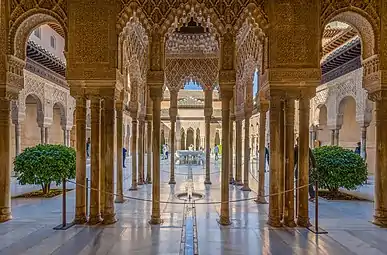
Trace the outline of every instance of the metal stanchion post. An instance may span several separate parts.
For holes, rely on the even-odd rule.
[[[86,218],[88,215],[88,211],[89,205],[88,207],[89,203],[89,180],[90,179],[86,178],[86,186],[85,190],[86,194]]]
[[[313,226],[308,227],[309,230],[317,235],[318,234],[327,234],[328,232],[320,228],[319,229],[318,222],[318,212],[319,207],[318,200],[319,195],[318,192],[319,187],[318,186],[318,180],[316,180],[315,183],[315,225]]]
[[[66,180],[67,179],[63,178],[62,182],[62,224],[59,225],[54,228],[54,230],[65,230],[73,226],[75,224],[73,223],[67,223],[66,212],[66,191],[67,193],[66,184]]]

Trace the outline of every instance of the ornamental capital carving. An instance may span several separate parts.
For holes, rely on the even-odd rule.
[[[157,99],[161,99],[163,95],[163,90],[161,86],[156,86],[158,87],[151,87],[149,88],[150,92],[150,96],[153,101]]]
[[[219,85],[222,89],[223,86],[235,86],[236,80],[236,71],[234,70],[220,70],[219,73]]]
[[[148,71],[147,76],[147,83],[149,88],[156,87],[160,87],[161,89],[164,84],[164,71],[162,70],[160,71]]]

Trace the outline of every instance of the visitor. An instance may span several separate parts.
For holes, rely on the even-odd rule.
[[[265,172],[269,172],[268,171],[270,164],[270,156],[268,146],[269,148],[269,143],[266,148],[265,146]],[[267,166],[266,164],[267,162]]]
[[[127,149],[123,147],[123,168],[126,168],[125,163],[126,156],[127,150]]]
[[[166,143],[165,145],[165,159],[168,159],[169,149],[169,147]]]
[[[219,152],[219,150],[218,145],[215,145],[214,150],[215,158],[216,162],[219,158],[218,154]]]
[[[87,157],[90,157],[90,146],[91,142],[90,138],[88,138],[86,144],[86,149]]]
[[[164,143],[162,146],[162,160],[166,159],[165,158],[166,152],[166,148]]]
[[[358,141],[357,146],[354,151],[356,154],[360,155],[361,153],[361,142],[359,142]]]
[[[298,177],[298,154],[298,136],[296,139],[296,143],[294,149],[294,158],[295,178],[297,181]],[[316,168],[316,160],[314,156],[313,152],[309,147],[309,181],[311,177],[311,175],[310,177],[313,168]],[[309,199],[310,201],[314,201],[315,197],[315,193],[313,185],[309,185],[308,187],[309,193]]]

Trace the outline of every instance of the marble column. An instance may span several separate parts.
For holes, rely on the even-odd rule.
[[[205,90],[205,107],[204,111],[205,121],[205,133],[206,163],[206,172],[204,184],[212,184],[211,179],[210,172],[211,160],[210,156],[211,154],[211,144],[210,146],[211,131],[210,127],[211,123],[211,118],[213,113],[212,102],[213,91],[211,90]]]
[[[144,131],[145,126],[144,123],[144,116],[140,116],[139,121],[138,149],[138,185],[143,185],[145,180],[144,175]]]
[[[105,192],[106,190],[105,199],[105,205],[103,219],[103,224],[112,224],[116,222],[116,217],[114,205],[114,154],[115,118],[115,100],[114,96],[104,97],[105,105],[104,103],[105,119],[105,139],[106,149],[104,158],[105,162]]]
[[[170,93],[170,103],[171,103],[169,111],[171,127],[170,136],[170,144],[171,142],[170,151],[170,177],[169,184],[176,184],[175,177],[175,146],[176,136],[175,132],[176,130],[176,126],[177,106],[177,99],[178,91],[171,90]],[[196,143],[196,138],[195,141]]]
[[[361,129],[361,154],[360,154],[362,158],[366,160],[367,158],[367,144],[366,146],[367,142],[367,127],[369,126],[363,126]]]
[[[266,104],[261,103],[259,113],[260,120],[259,125],[259,163],[258,194],[256,202],[262,204],[266,204],[267,202],[265,196],[265,178],[266,156],[265,150],[266,126],[266,113],[268,109],[268,105],[265,103]]]
[[[106,153],[106,132],[105,111],[105,101],[103,100],[101,101],[100,122],[100,173],[100,208],[102,219],[104,215],[105,201],[105,171],[106,173],[105,161],[104,157]]]
[[[250,123],[251,113],[246,111],[245,116],[245,126],[244,145],[244,163],[243,167],[244,171],[243,176],[243,187],[240,189],[243,191],[251,191],[250,187],[249,186],[249,177],[250,157]]]
[[[44,126],[42,125],[40,126],[41,138],[41,144],[45,144],[46,139],[45,139],[46,137],[46,133],[45,135],[46,130]]]
[[[309,139],[308,135],[309,127],[309,119],[310,103],[309,98],[304,97],[299,100],[299,129],[298,162],[298,186],[301,187],[298,191],[298,212],[297,225],[302,227],[306,227],[310,225],[309,221],[308,200],[309,168]]]
[[[236,116],[236,137],[240,139],[236,139],[236,171],[235,184],[239,186],[243,185],[242,180],[242,134],[242,119],[239,117],[241,116]]]
[[[44,135],[44,144],[49,144],[49,127],[45,127],[44,130],[45,128]]]
[[[117,131],[116,152],[116,178],[117,176],[116,185],[116,191],[117,195],[115,199],[116,204],[117,203],[124,203],[123,190],[123,146],[123,112],[123,103],[121,102],[117,102],[116,105],[116,122],[117,120],[116,127]]]
[[[71,147],[71,130],[66,130],[67,137],[66,135],[67,139],[67,146],[70,147]]]
[[[80,95],[76,99],[76,184],[76,207],[74,223],[79,224],[83,224],[87,221],[86,216],[86,188],[85,190],[86,182],[86,99]]]
[[[331,129],[330,144],[332,146],[336,145],[335,144],[335,129]]]
[[[100,185],[100,103],[100,97],[92,97],[91,100],[91,151],[91,169],[90,173],[91,177],[90,203],[90,208],[89,223],[93,225],[98,223],[101,221],[100,198],[100,191],[99,193]]]
[[[338,127],[335,131],[335,145],[338,146],[339,146],[339,134],[340,130]]]
[[[147,184],[151,184],[152,182],[151,174],[152,164],[152,122],[151,117],[147,116],[148,121],[147,122],[147,171],[146,182]]]
[[[1,136],[0,143],[0,163],[1,167],[0,176],[0,185],[1,189],[0,196],[0,223],[12,219],[11,210],[10,182],[11,180],[11,167],[12,169],[11,160],[11,142],[10,144],[11,136],[11,110],[10,99],[0,97],[0,132]]]
[[[65,146],[69,146],[67,142],[68,138],[68,136],[66,135],[68,135],[66,127],[63,127],[62,132],[63,130],[63,145]]]
[[[295,106],[295,100],[289,97],[285,102],[285,149],[285,192],[286,190],[284,201],[285,202],[284,209],[284,225],[290,227],[295,227],[296,225],[294,219],[294,139],[295,141],[294,132]]]
[[[222,146],[222,162],[221,185],[221,204],[219,224],[224,225],[230,225],[231,223],[230,219],[229,204],[229,143],[229,126],[230,120],[229,122],[230,112],[230,101],[233,94],[232,90],[221,90],[222,114],[222,144],[226,146]]]
[[[18,122],[14,124],[15,128],[15,154],[16,156],[20,154],[21,148],[21,126],[22,124]]]
[[[229,176],[229,184],[234,184],[234,182],[235,182],[233,173],[234,171],[234,165],[233,158],[234,154],[233,149],[233,140],[234,126],[233,124],[235,119],[235,115],[231,113],[230,118],[230,129],[229,146],[230,152],[229,165],[230,169]],[[231,103],[231,107],[233,108],[233,103]],[[231,112],[233,112],[232,109]]]
[[[137,186],[137,138],[137,132],[138,120],[137,119],[138,113],[136,108],[135,110],[131,112],[132,124],[132,130],[131,149],[131,156],[132,172],[131,170],[132,176],[132,184],[130,189],[129,190],[133,191],[138,189]]]
[[[151,218],[149,222],[151,224],[161,224],[162,222],[160,215],[160,152],[159,154],[160,148],[160,137],[161,115],[161,107],[162,91],[162,87],[155,88],[150,88],[150,95],[153,102],[153,142],[152,146],[153,156],[153,173],[152,196],[152,211]]]
[[[280,215],[281,221],[283,218],[284,207],[285,177],[285,127],[285,120],[284,107],[284,103],[282,100],[281,105],[280,115],[279,122],[280,130],[279,134],[280,142],[280,163],[279,167],[280,171],[279,177],[280,176],[279,180],[280,188],[279,188],[281,193],[279,197],[279,203]]]
[[[270,194],[269,201],[269,209],[268,224],[274,227],[278,227],[281,226],[280,212],[279,203],[279,195],[280,187],[279,182],[281,165],[280,146],[280,124],[279,122],[281,113],[281,101],[279,96],[272,96],[270,99],[270,173],[269,171],[270,176],[269,181],[270,179],[269,194]]]
[[[387,126],[387,91],[379,91],[376,96],[375,105],[375,109],[376,117],[375,121],[376,131],[376,144],[375,167],[375,191],[374,218],[373,223],[383,227],[387,227],[387,159],[387,133],[385,130]]]

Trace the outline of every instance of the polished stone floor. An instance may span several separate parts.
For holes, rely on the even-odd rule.
[[[225,227],[219,226],[217,220],[221,206],[215,202],[220,200],[220,162],[212,162],[212,185],[207,187],[203,184],[204,180],[204,169],[200,166],[193,167],[190,171],[187,166],[176,166],[176,185],[172,186],[168,185],[169,175],[169,164],[166,160],[161,163],[161,200],[180,204],[166,203],[161,204],[161,211],[164,222],[161,226],[151,226],[147,223],[151,212],[151,203],[130,199],[130,197],[151,199],[151,185],[142,185],[138,191],[128,191],[130,184],[130,168],[125,169],[125,194],[128,198],[124,204],[116,204],[118,223],[108,226],[75,226],[65,231],[56,231],[52,228],[60,223],[61,207],[61,197],[49,199],[12,199],[14,220],[0,224],[0,254],[72,254],[164,254],[221,254],[225,255],[250,254],[326,254],[330,255],[341,254],[387,254],[387,230],[379,228],[371,224],[373,209],[373,202],[335,202],[320,200],[320,226],[329,233],[317,236],[305,228],[281,229],[272,228],[266,225],[268,205],[257,205],[253,200],[256,195],[255,191],[247,193],[241,192],[238,187],[230,186],[230,196],[232,200],[246,199],[246,201],[231,203],[232,225]],[[190,191],[204,195],[203,199],[197,200],[194,208],[187,208],[177,197],[178,193]],[[74,190],[68,194],[68,218],[72,219],[74,215]],[[257,189],[256,176],[256,162],[251,167],[250,185],[253,190]],[[314,203],[310,204],[312,223],[314,215]],[[188,243],[194,243],[194,248],[187,249]],[[268,174],[265,181],[268,185]]]

